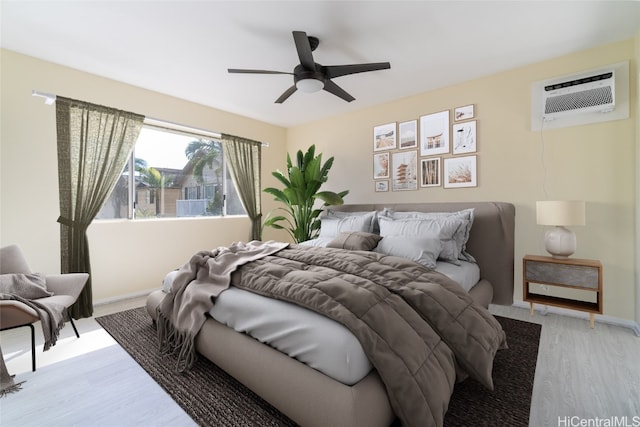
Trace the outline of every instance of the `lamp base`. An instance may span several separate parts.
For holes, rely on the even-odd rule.
[[[576,251],[576,237],[574,232],[562,226],[557,226],[545,233],[545,249],[551,254],[553,258],[566,259]]]

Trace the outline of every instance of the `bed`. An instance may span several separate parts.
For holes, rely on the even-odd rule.
[[[239,332],[210,317],[205,322],[197,336],[195,344],[198,353],[212,361],[300,425],[307,426],[389,426],[395,418],[386,389],[376,369],[372,369],[354,384],[345,384],[274,348],[261,342],[245,333]],[[339,216],[348,213],[371,212],[392,212],[402,216],[401,212],[423,212],[427,213],[444,212],[456,213],[468,210],[473,211],[473,219],[465,249],[479,267],[479,278],[476,283],[469,286],[468,294],[479,304],[487,308],[490,303],[508,305],[513,302],[515,208],[512,204],[499,202],[458,202],[454,203],[378,204],[347,205],[331,207],[332,215]],[[157,314],[156,309],[165,295],[162,291],[156,291],[148,297],[147,308],[150,315],[155,321]]]

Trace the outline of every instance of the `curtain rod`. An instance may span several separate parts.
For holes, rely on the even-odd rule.
[[[46,105],[51,105],[55,102],[56,98],[56,95],[42,92],[34,90],[32,90],[32,96],[41,97],[45,98],[44,102],[45,102]]]
[[[206,137],[210,138],[214,138],[221,139],[221,133],[213,132],[206,130],[192,127],[171,122],[165,120],[157,119],[149,117],[145,117],[144,122],[145,125],[156,128],[180,133],[195,134]]]
[[[165,130],[185,134],[194,134],[210,138],[221,139],[222,135],[219,133],[184,125],[179,124],[160,119],[157,119],[149,117],[145,117],[144,124],[151,127]],[[264,142],[260,142],[261,146],[265,147],[269,147],[269,144]]]
[[[145,117],[144,123],[149,126],[162,129],[184,133],[194,133],[213,138],[221,138],[221,133],[213,132],[207,130],[195,128],[171,122],[164,120],[147,117]],[[56,100],[56,95],[39,91],[32,90],[32,96],[45,98],[44,101],[46,105],[53,105]],[[261,142],[261,145],[265,147],[269,147],[269,143]]]

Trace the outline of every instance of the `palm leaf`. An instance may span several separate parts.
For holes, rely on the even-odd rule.
[[[290,187],[291,185],[290,181],[285,177],[281,171],[277,170],[278,171],[272,172],[272,176],[273,176],[277,179],[286,187]]]
[[[304,176],[306,181],[308,182],[312,181],[317,180],[321,177],[320,172],[320,165],[321,163],[320,158],[314,158],[308,162],[304,171]]]
[[[326,181],[328,177],[328,173],[332,166],[334,161],[334,157],[330,157],[322,167],[321,171],[320,173],[323,179],[323,181]]]
[[[344,202],[341,196],[338,194],[334,192],[329,191],[326,191],[322,192],[318,192],[315,196],[325,202],[325,205],[329,206],[330,205],[342,205]]]
[[[289,199],[283,191],[272,187],[268,187],[270,188],[265,188],[263,191],[274,196],[276,200],[286,204],[290,203]]]

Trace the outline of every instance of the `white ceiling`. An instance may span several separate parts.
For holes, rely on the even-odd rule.
[[[626,1],[327,1],[11,1],[1,0],[1,46],[7,49],[159,92],[286,127],[356,110],[608,43],[634,37],[640,29],[640,1]],[[227,74],[227,68],[248,68],[291,72],[299,62],[291,33],[295,29],[320,38],[320,45],[314,53],[315,61],[324,65],[390,61],[392,69],[335,78],[335,82],[357,99],[348,103],[324,91],[312,94],[296,92],[282,105],[273,103],[293,82],[290,75]],[[46,92],[52,89],[45,86],[32,89]]]

